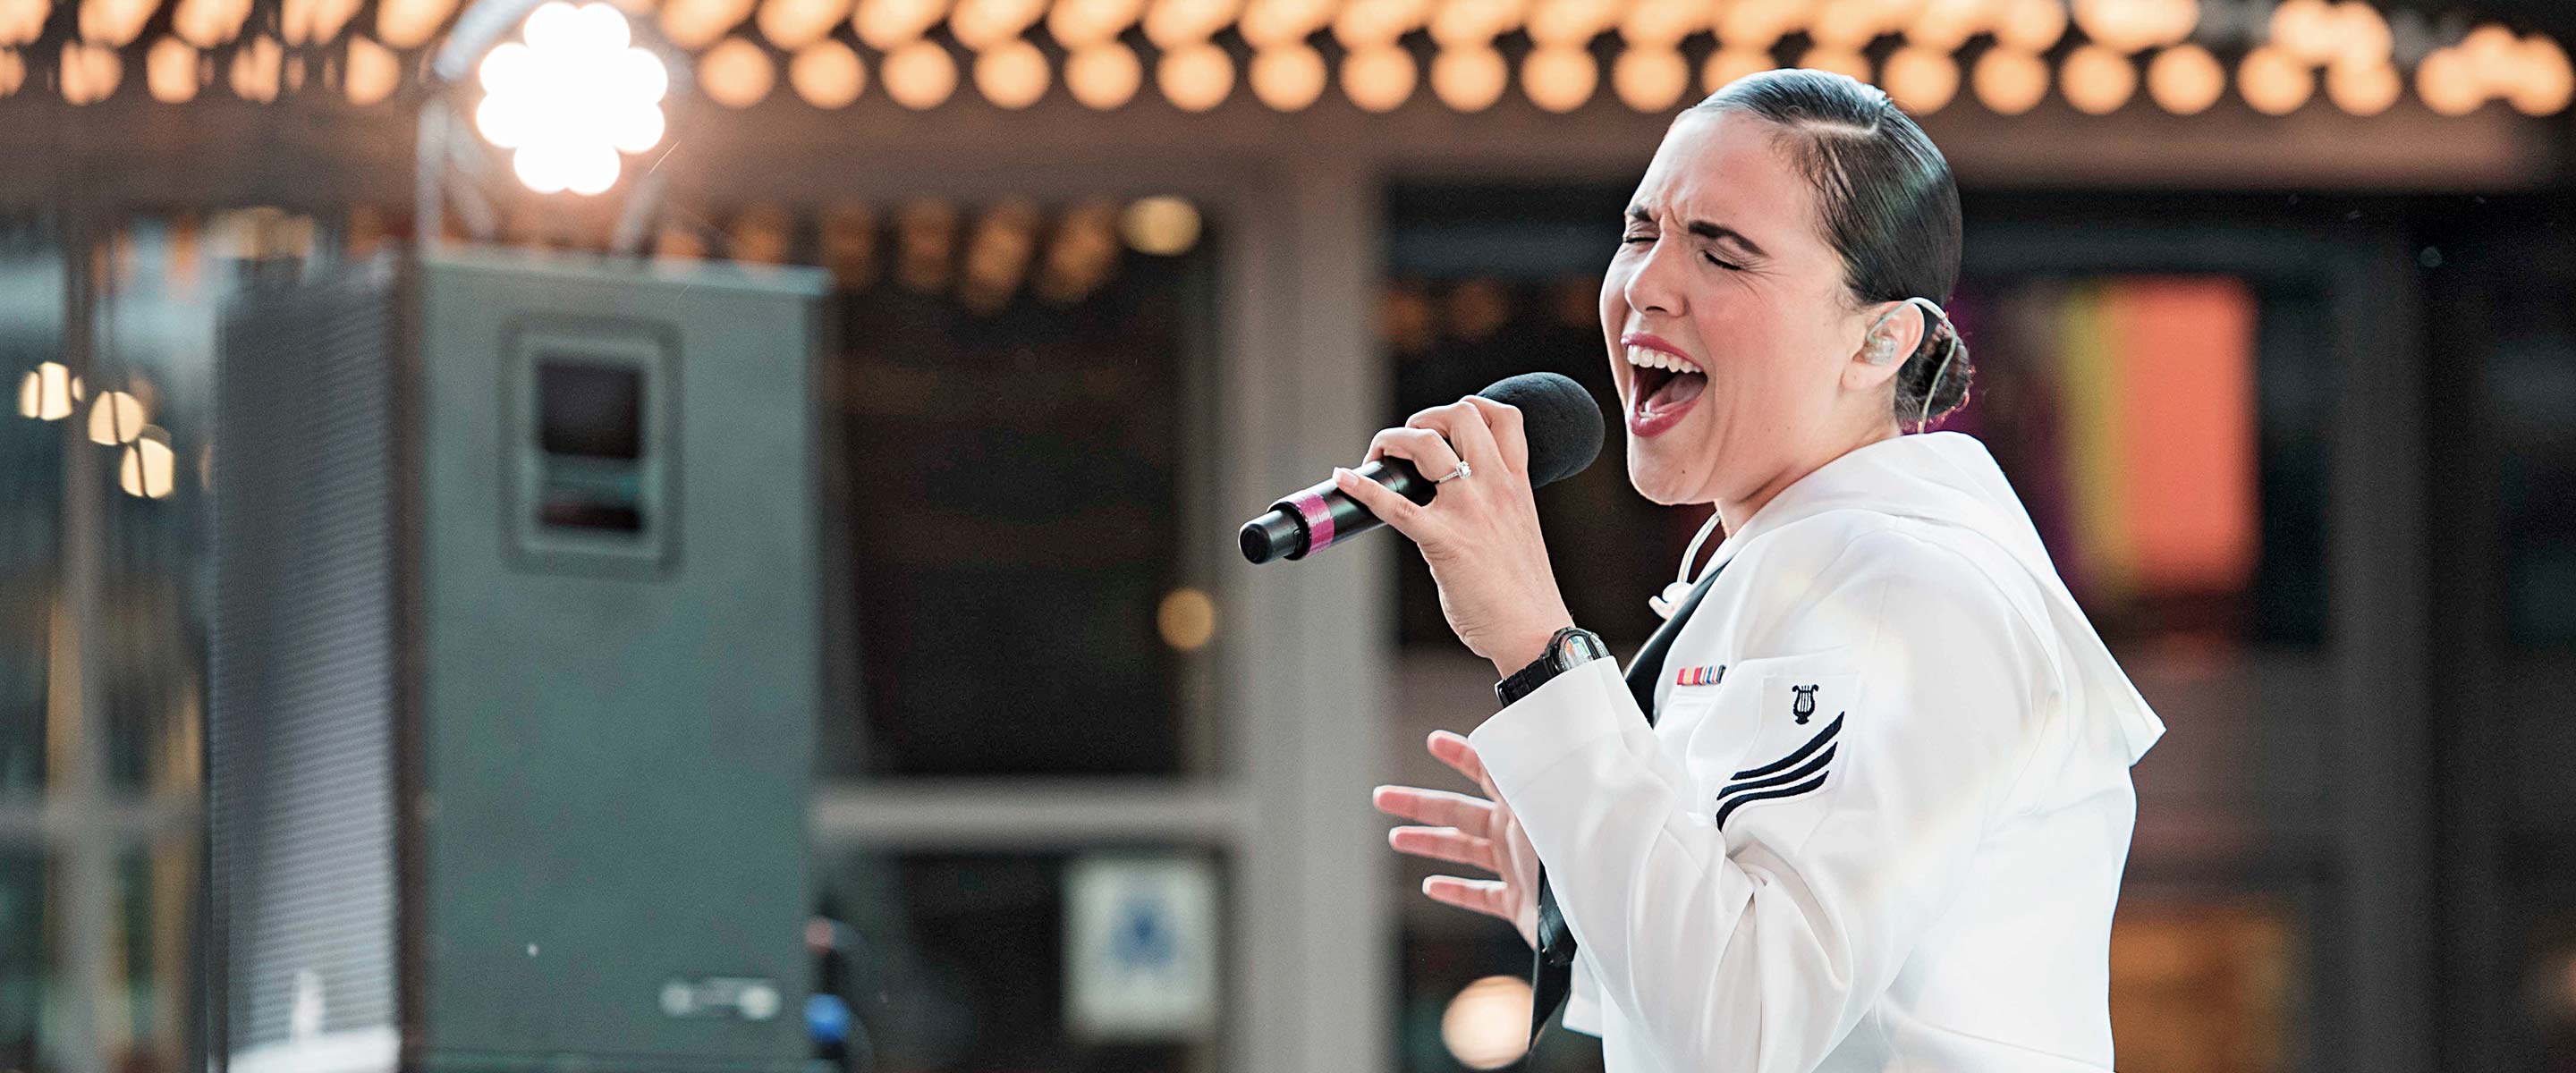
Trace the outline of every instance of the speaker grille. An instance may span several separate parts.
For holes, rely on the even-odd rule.
[[[322,1063],[337,1068],[384,1068],[383,1047],[349,1047],[351,1039],[393,1040],[398,1029],[397,820],[398,597],[394,293],[389,269],[349,273],[326,286],[252,293],[228,313],[219,357],[213,486],[215,598],[210,663],[209,757],[210,881],[223,1027],[218,1049],[246,1068],[262,1056],[366,1055]]]

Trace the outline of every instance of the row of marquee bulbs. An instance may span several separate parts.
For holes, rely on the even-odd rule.
[[[1642,111],[1671,108],[1691,81],[1678,45],[1705,30],[1724,44],[1702,67],[1703,90],[1775,64],[1766,53],[1790,33],[1805,33],[1812,47],[1800,64],[1871,78],[1863,47],[1897,33],[1909,43],[1890,60],[1886,88],[1919,113],[1946,105],[1961,81],[1952,53],[1980,33],[1995,39],[1972,76],[1980,97],[1999,112],[2020,113],[2044,98],[2050,75],[2041,56],[2075,27],[2087,37],[2062,70],[2070,102],[2085,112],[2109,112],[2129,100],[2139,80],[2129,55],[2156,48],[2149,90],[2168,111],[2189,114],[2214,104],[2227,80],[2216,58],[2188,40],[2204,27],[2200,0],[1232,0],[857,0],[763,0],[755,22],[772,45],[792,51],[787,77],[802,98],[820,107],[842,107],[864,92],[867,71],[856,51],[828,35],[846,17],[859,41],[881,52],[886,93],[905,107],[932,108],[955,93],[960,76],[953,56],[923,36],[942,22],[974,54],[973,80],[985,99],[1005,108],[1027,107],[1045,95],[1052,77],[1044,54],[1021,36],[1040,23],[1068,54],[1063,75],[1069,94],[1091,108],[1119,108],[1143,86],[1143,62],[1117,38],[1133,25],[1157,48],[1156,88],[1183,110],[1211,109],[1233,92],[1234,60],[1210,39],[1230,25],[1256,50],[1246,76],[1256,97],[1277,110],[1301,110],[1321,96],[1330,72],[1308,38],[1328,28],[1347,53],[1339,72],[1344,94],[1364,110],[1388,111],[1413,96],[1420,72],[1399,39],[1422,29],[1441,47],[1429,73],[1434,93],[1453,109],[1477,112],[1499,100],[1512,77],[1493,40],[1518,28],[1536,44],[1520,71],[1525,91],[1541,108],[1567,112],[1591,99],[1601,77],[1587,47],[1601,33],[1616,31],[1627,46],[1610,75],[1620,99]],[[2234,0],[2210,5],[2239,23],[2216,36],[2264,41],[2239,63],[2241,90],[2255,109],[2280,115],[2307,102],[2323,67],[2329,96],[2348,112],[2372,115],[2394,104],[2404,82],[2393,61],[2396,33],[2386,16],[2366,0],[2284,0],[2276,5]],[[2533,115],[2559,112],[2576,83],[2563,49],[2544,35],[2523,39],[2492,23],[2428,57],[2417,90],[2434,111],[2460,115],[2498,97]],[[743,108],[768,96],[777,77],[769,52],[745,37],[717,40],[754,12],[751,0],[668,0],[658,17],[675,43],[707,50],[698,73],[710,97]]]
[[[1210,39],[1229,26],[1256,49],[1294,44],[1326,30],[1347,50],[1387,45],[1419,29],[1445,48],[1482,44],[1518,29],[1540,44],[1581,44],[1613,30],[1632,45],[1668,45],[1707,31],[1734,45],[1764,49],[1797,32],[1826,47],[1858,49],[1877,37],[1901,33],[1954,47],[1983,32],[2033,51],[2050,47],[2073,25],[2097,43],[2129,51],[2183,41],[2201,22],[2199,0],[856,0],[713,0],[665,0],[656,15],[667,38],[692,51],[711,46],[750,18],[769,43],[789,52],[823,40],[845,19],[861,43],[888,53],[944,23],[961,45],[978,52],[1018,39],[1042,24],[1050,37],[1069,51],[1114,40],[1134,27],[1158,49],[1169,50]],[[2285,0],[2322,10],[2321,19],[2294,9],[2290,30],[2336,34],[2382,18],[2364,0]]]
[[[149,499],[167,498],[174,490],[175,454],[168,431],[148,422],[144,404],[136,393],[118,390],[99,392],[94,399],[87,399],[84,383],[60,362],[45,362],[22,376],[17,407],[21,416],[51,422],[72,416],[83,401],[89,401],[88,436],[93,443],[120,449],[119,487],[129,495]]]
[[[794,50],[788,79],[807,101],[829,108],[855,100],[867,83],[857,52],[825,37],[846,18],[861,41],[885,53],[881,75],[891,97],[912,107],[930,107],[952,96],[960,79],[954,58],[921,37],[943,21],[972,50],[976,86],[993,103],[1019,108],[1043,96],[1053,75],[1038,48],[1017,36],[1040,21],[1072,53],[1063,75],[1070,94],[1092,107],[1119,107],[1143,85],[1143,64],[1114,38],[1134,24],[1164,53],[1154,73],[1165,96],[1184,106],[1212,107],[1233,90],[1234,62],[1206,38],[1229,24],[1258,49],[1248,76],[1255,95],[1278,108],[1297,109],[1317,98],[1330,76],[1305,38],[1326,26],[1351,54],[1341,68],[1345,93],[1364,107],[1391,108],[1410,96],[1419,73],[1394,41],[1421,28],[1444,47],[1430,71],[1434,91],[1451,107],[1474,111],[1500,98],[1511,75],[1490,42],[1497,33],[1524,28],[1540,47],[1523,66],[1524,86],[1543,107],[1579,107],[1598,86],[1597,65],[1563,51],[1611,28],[1631,47],[1611,71],[1614,90],[1635,107],[1664,108],[1689,80],[1674,45],[1693,32],[1712,31],[1726,44],[1703,68],[1703,86],[1771,64],[1761,56],[1787,33],[1804,32],[1815,46],[1799,63],[1854,73],[1868,69],[1858,50],[1881,34],[1902,33],[1911,46],[1891,58],[1883,78],[1900,100],[1946,101],[1959,84],[1956,62],[1941,54],[1984,32],[1997,42],[1972,79],[1991,104],[2043,98],[2049,72],[2036,56],[2076,27],[2089,42],[2060,72],[2071,102],[2088,112],[2114,109],[2134,92],[2137,75],[2111,61],[2194,34],[2267,41],[2239,65],[2248,101],[2267,111],[2288,111],[2314,95],[2316,68],[2325,68],[2327,94],[2348,111],[2374,113],[2402,91],[2390,21],[2365,0],[2212,0],[2053,0],[1436,0],[1319,0],[855,0],[678,0],[657,9],[664,32],[685,47],[713,46],[700,74],[712,97],[744,106],[767,96],[777,76],[766,52],[746,39],[716,40],[749,17],[774,45]],[[2532,115],[2560,111],[2576,82],[2557,43],[2487,24],[2417,64],[2416,90],[2434,111],[2459,115],[2499,98]],[[210,77],[206,48],[231,36],[206,29],[207,12],[239,0],[179,0],[172,33],[146,51],[145,82],[156,100],[189,100]],[[80,105],[112,94],[122,74],[117,20],[90,16],[110,0],[83,0],[84,43],[66,44],[60,68],[63,95]],[[2225,73],[2205,51],[2187,46],[2158,53],[2149,92],[2171,111],[2195,112],[2224,92]],[[232,52],[228,78],[236,95],[263,102],[301,84],[305,61],[263,36]],[[352,35],[332,74],[351,100],[365,105],[387,99],[401,78],[400,59],[382,43]],[[351,0],[291,2],[282,28],[289,45],[331,39],[345,23]],[[387,42],[419,44],[426,0],[379,0],[380,34]],[[32,41],[49,0],[0,0],[0,46]],[[28,75],[22,56],[0,47],[0,96],[15,90]],[[638,15],[653,10],[649,0],[620,0]]]
[[[1796,63],[1875,81],[1911,113],[1928,114],[1949,105],[1965,82],[1987,108],[2016,115],[2037,106],[2055,82],[2072,106],[2088,114],[2107,114],[2128,104],[2141,86],[2167,112],[2189,116],[2210,108],[2224,95],[2231,77],[2226,64],[2200,44],[2161,47],[2144,60],[2089,42],[2070,51],[2055,70],[2040,53],[2000,44],[1984,51],[1966,70],[1943,48],[1909,42],[1875,70],[1862,52],[1816,46]],[[2464,115],[2498,99],[2530,115],[2556,115],[2576,93],[2576,72],[2563,48],[2543,34],[2520,37],[2491,25],[2427,56],[2414,72],[2416,95],[2437,114]],[[2332,56],[2320,62],[2276,44],[2246,52],[2232,72],[2239,94],[2259,112],[2281,116],[2308,104],[2321,85],[2334,105],[2353,115],[2373,116],[2396,104],[2407,82],[2391,60]],[[1317,102],[1334,77],[1322,54],[1302,41],[1256,51],[1243,74],[1254,97],[1275,110],[1296,112]],[[1200,42],[1164,52],[1152,71],[1160,95],[1186,112],[1212,109],[1233,94],[1238,74],[1233,56],[1214,43]],[[1432,94],[1453,110],[1473,113],[1493,106],[1513,83],[1510,64],[1491,44],[1440,50],[1428,64]],[[1600,66],[1586,47],[1541,45],[1523,56],[1518,81],[1533,104],[1556,113],[1588,104],[1600,89]],[[1075,50],[1064,61],[1062,79],[1069,96],[1101,111],[1125,106],[1143,87],[1147,69],[1135,51],[1113,40]],[[1351,51],[1341,61],[1338,80],[1345,97],[1365,111],[1391,111],[1415,96],[1422,73],[1411,51],[1392,44]],[[887,95],[905,108],[928,109],[946,102],[960,86],[960,68],[947,48],[925,39],[898,46],[881,58],[879,76]],[[1628,48],[1611,63],[1609,86],[1622,102],[1643,112],[1672,109],[1690,88],[1693,72],[1678,48]],[[848,44],[826,40],[799,49],[787,62],[787,81],[801,99],[819,108],[843,108],[865,94],[868,66]],[[1045,96],[1055,75],[1037,46],[1015,39],[977,54],[970,67],[974,86],[993,105],[1023,109]],[[767,49],[737,37],[708,50],[698,64],[697,78],[708,98],[735,109],[757,104],[773,91],[778,73]],[[1768,50],[1729,46],[1710,53],[1698,71],[1701,92],[1779,64]]]
[[[1444,45],[1484,40],[1521,28],[1543,43],[1570,43],[1615,29],[1633,43],[1671,43],[1702,29],[1757,48],[1799,31],[1828,46],[1857,47],[1877,36],[1902,32],[1960,42],[1981,31],[2033,49],[2052,45],[2071,23],[2097,42],[2130,51],[2184,39],[2203,17],[2201,0],[618,0],[629,14],[654,16],[671,42],[691,50],[705,48],[750,19],[772,43],[789,51],[822,39],[845,20],[869,46],[887,51],[945,22],[960,41],[976,51],[1022,35],[1041,24],[1068,49],[1109,40],[1136,26],[1160,49],[1207,39],[1231,25],[1256,48],[1293,42],[1328,28],[1346,48],[1389,43],[1422,28]],[[284,0],[275,30],[289,47],[335,42],[372,9],[373,21],[361,30],[397,51],[424,47],[453,19],[459,0]],[[212,50],[241,36],[253,0],[168,0],[172,37],[198,50]],[[83,43],[121,49],[140,38],[166,0],[78,0],[77,37]],[[0,0],[0,49],[38,41],[59,0]],[[2369,8],[2363,1],[2284,0],[2287,7]],[[2214,7],[2245,0],[2211,0]]]

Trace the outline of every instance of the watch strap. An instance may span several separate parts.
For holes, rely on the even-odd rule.
[[[1578,627],[1568,626],[1559,629],[1550,639],[1546,647],[1536,659],[1495,685],[1497,700],[1506,707],[1532,692],[1562,672],[1579,663],[1567,663],[1564,658],[1569,635],[1579,634],[1589,639],[1593,655],[1581,662],[1607,657],[1606,648],[1597,636]]]

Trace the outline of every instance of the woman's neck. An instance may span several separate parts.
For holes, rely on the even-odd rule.
[[[1822,466],[1858,448],[1893,438],[1901,434],[1897,425],[1889,421],[1873,427],[1866,433],[1837,447],[1804,457],[1784,468],[1749,495],[1735,500],[1719,499],[1715,505],[1724,532],[1729,535],[1736,533],[1777,494]]]

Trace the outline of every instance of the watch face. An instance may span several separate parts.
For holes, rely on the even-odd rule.
[[[1586,631],[1577,630],[1566,634],[1557,649],[1557,664],[1562,668],[1606,657],[1608,653],[1598,636]]]

